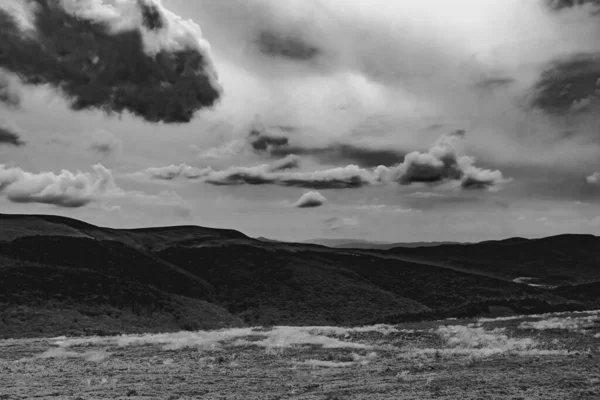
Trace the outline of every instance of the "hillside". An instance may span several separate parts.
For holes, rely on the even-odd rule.
[[[428,248],[393,248],[389,253],[419,262],[424,260],[449,267],[458,267],[465,271],[477,273],[485,273],[500,279],[511,280],[526,277],[536,278],[549,285],[571,285],[600,281],[600,238],[592,235],[560,235],[539,239],[512,238],[500,241],[490,241],[473,244],[445,245]]]
[[[108,229],[61,217],[0,215],[0,332],[6,337],[89,333],[102,334],[218,328],[227,326],[284,324],[289,325],[353,325],[384,321],[396,321],[484,314],[493,306],[502,306],[515,312],[539,312],[586,308],[597,300],[556,290],[551,291],[512,281],[516,269],[521,275],[537,262],[538,253],[520,249],[520,264],[491,272],[483,260],[493,254],[501,254],[506,244],[540,246],[536,242],[525,240],[464,245],[473,255],[473,262],[462,262],[470,256],[446,246],[385,251],[330,248],[311,244],[274,242],[250,238],[238,231],[188,226],[140,229]],[[546,276],[539,267],[536,271],[543,279],[552,280],[559,274],[572,276],[574,282],[594,275],[593,255],[597,253],[594,240],[583,236],[568,265],[553,264]],[[568,258],[569,248],[563,248],[563,256]]]

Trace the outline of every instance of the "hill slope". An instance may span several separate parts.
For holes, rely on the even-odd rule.
[[[71,219],[53,216],[0,215],[0,331],[6,336],[34,336],[76,333],[129,332],[214,328],[244,324],[280,324],[295,325],[332,324],[342,325],[485,313],[490,305],[503,305],[521,313],[585,308],[588,299],[511,282],[514,269],[521,273],[537,261],[522,249],[520,265],[491,273],[481,261],[506,244],[482,243],[484,250],[469,250],[477,262],[462,264],[467,255],[443,246],[420,249],[395,249],[391,251],[336,249],[316,245],[255,240],[237,231],[187,226],[121,230],[98,227]],[[574,276],[593,276],[593,268],[586,264],[596,251],[583,246],[571,254],[577,267]],[[554,265],[549,274],[567,273]],[[596,244],[584,237],[585,245]],[[455,257],[448,266],[449,254]],[[531,242],[514,241],[513,245]],[[566,258],[570,250],[563,249]]]
[[[592,235],[560,235],[539,239],[533,239],[513,238],[501,241],[490,241],[473,244],[451,245],[444,245],[428,248],[396,248],[389,250],[391,254],[406,257],[416,261],[425,260],[450,267],[458,267],[466,271],[485,273],[500,279],[511,280],[524,277],[534,277],[550,285],[560,285],[579,284],[596,281],[600,281],[600,238]]]

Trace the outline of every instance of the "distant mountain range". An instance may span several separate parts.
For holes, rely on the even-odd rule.
[[[289,243],[251,238],[238,231],[191,226],[138,229],[109,229],[58,216],[0,214],[0,337],[14,337],[151,332],[191,329],[205,329],[249,325],[351,325],[463,316],[487,315],[497,305],[521,313],[584,309],[600,306],[600,238],[587,235],[566,235],[532,240],[520,238],[473,244],[394,245],[390,250],[366,247],[369,243],[328,242],[340,249],[309,243]]]
[[[343,248],[366,249],[375,249],[386,250],[398,247],[410,248],[421,247],[429,247],[438,246],[444,244],[462,244],[458,242],[378,242],[363,240],[341,239],[315,239],[304,241],[302,243],[316,244],[334,248]]]

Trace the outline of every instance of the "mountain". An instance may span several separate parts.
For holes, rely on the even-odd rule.
[[[99,227],[68,218],[39,215],[0,215],[0,337],[152,332],[188,329],[208,329],[247,325],[349,325],[486,314],[492,306],[503,306],[517,312],[539,312],[586,308],[597,301],[565,286],[552,290],[513,281],[516,275],[525,276],[542,255],[543,245],[528,239],[455,246],[447,245],[425,248],[395,248],[388,251],[368,249],[336,249],[318,245],[254,239],[234,230],[187,226],[139,229],[114,229]],[[563,260],[571,256],[571,263],[553,263],[546,274],[539,268],[537,277],[546,281],[569,275],[568,282],[591,282],[596,276],[598,247],[594,237],[581,237],[578,248],[572,245],[576,238],[552,241],[554,255],[560,249]],[[485,265],[487,259],[495,260],[499,268],[506,265],[504,272]],[[505,247],[530,245],[508,256]],[[518,261],[520,268],[494,256]],[[469,248],[463,253],[455,248]]]
[[[377,242],[364,240],[344,239],[314,239],[312,240],[303,241],[302,243],[315,244],[335,248],[360,249],[367,249],[388,250],[397,247],[404,247],[408,248],[421,247],[432,247],[444,244],[460,244],[456,242],[395,242],[397,243],[389,242]]]

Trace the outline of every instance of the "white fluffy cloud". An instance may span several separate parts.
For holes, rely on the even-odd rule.
[[[142,174],[149,176],[153,179],[166,180],[171,180],[182,177],[189,179],[197,179],[208,175],[213,170],[209,168],[202,169],[189,166],[185,164],[181,164],[179,165],[172,165],[161,167],[153,167],[145,169]]]
[[[327,202],[326,198],[317,191],[311,191],[302,195],[298,201],[294,205],[295,207],[300,208],[315,208],[323,206]]]
[[[10,201],[18,203],[36,203],[49,204],[64,207],[83,207],[101,196],[117,194],[121,191],[117,187],[110,171],[99,164],[93,166],[95,175],[80,172],[74,173],[64,170],[57,174],[53,172],[30,173],[18,168],[11,168],[0,164],[0,193],[6,196]]]
[[[596,172],[587,177],[586,179],[589,184],[599,184],[600,182],[600,173]]]
[[[402,184],[421,183],[443,183],[449,181],[458,181],[464,189],[480,189],[493,188],[506,181],[500,171],[485,170],[475,166],[475,158],[461,154],[461,146],[465,131],[458,131],[451,134],[442,136],[427,153],[413,152],[408,154],[402,163],[394,167],[382,169],[383,180],[394,181]]]
[[[114,202],[132,205],[136,207],[154,208],[159,207],[168,207],[174,210],[177,214],[188,215],[191,211],[184,199],[176,193],[171,191],[164,191],[155,195],[139,191],[126,191],[117,186],[112,171],[99,164],[93,166],[94,173],[87,173],[79,171],[75,173],[64,169],[60,173],[48,172],[32,173],[16,167],[11,167],[0,164],[0,195],[5,197],[13,203],[32,203],[47,204],[65,208],[80,208],[97,202],[103,210],[119,211],[122,207]]]

